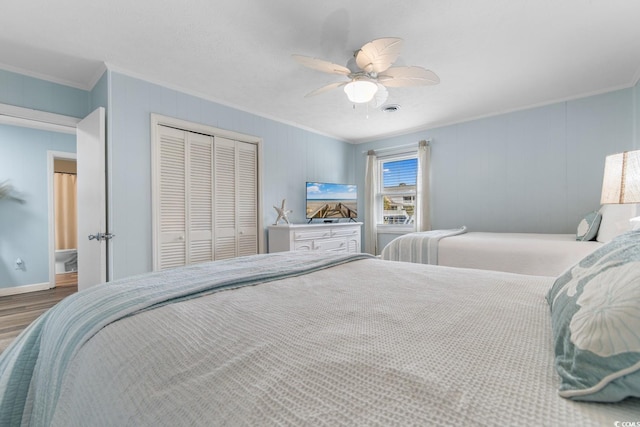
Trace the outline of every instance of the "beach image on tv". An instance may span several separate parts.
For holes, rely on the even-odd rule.
[[[317,218],[337,219],[338,218],[357,218],[357,185],[307,182],[306,216],[308,219]]]

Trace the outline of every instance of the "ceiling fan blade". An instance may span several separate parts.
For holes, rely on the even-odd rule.
[[[392,67],[388,69],[383,73],[378,76],[378,81],[387,87],[402,87],[413,86],[434,85],[439,83],[440,79],[433,71],[425,69],[421,67],[413,66],[408,67]]]
[[[388,90],[382,84],[378,83],[377,82],[378,89],[374,97],[372,102],[374,103],[374,108],[378,108],[384,104],[387,101],[388,97]]]
[[[309,97],[317,95],[345,85],[349,82],[347,81],[343,82],[340,82],[332,83],[317,89],[307,94],[305,97]]]
[[[399,38],[380,38],[372,41],[364,45],[356,54],[356,63],[361,69],[368,73],[380,73],[388,69],[397,59],[401,51],[403,44],[403,40]]]
[[[295,54],[291,56],[299,63],[309,68],[324,72],[333,74],[346,75],[350,74],[351,71],[347,68],[343,66],[336,64],[320,59]]]

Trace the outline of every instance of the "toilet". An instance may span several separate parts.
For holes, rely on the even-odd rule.
[[[55,273],[58,274],[77,271],[77,249],[66,249],[62,250],[55,250]]]

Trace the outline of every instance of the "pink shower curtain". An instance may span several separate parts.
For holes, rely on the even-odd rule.
[[[65,173],[54,173],[54,190],[55,228],[55,244],[56,250],[69,249],[77,249],[77,213],[76,190],[76,175]]]

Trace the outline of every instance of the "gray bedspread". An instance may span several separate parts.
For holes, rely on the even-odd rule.
[[[309,273],[286,275],[270,256],[270,270],[280,278],[182,300],[123,317],[99,329],[67,358],[50,419],[53,426],[241,426],[335,426],[339,425],[394,426],[475,425],[598,426],[640,420],[640,401],[633,398],[618,404],[598,404],[570,401],[557,396],[559,380],[554,367],[553,346],[549,311],[544,296],[554,279],[514,274],[367,259],[340,263],[330,268],[320,268],[328,259],[336,261],[335,254],[279,253],[291,265],[313,261],[315,266]],[[215,263],[200,270],[187,270],[195,282],[219,274]],[[175,285],[191,279],[178,272],[151,276],[156,280]],[[59,341],[65,332],[48,330],[43,341]],[[34,376],[46,375],[45,365],[34,372]],[[252,270],[253,262],[237,268]],[[132,285],[148,277],[131,280]]]
[[[66,374],[68,364],[83,345],[104,327],[122,318],[164,305],[227,289],[256,284],[301,274],[366,257],[364,254],[327,254],[323,258],[307,253],[293,257],[283,254],[272,254],[255,257],[245,257],[214,263],[201,264],[127,279],[91,288],[66,299],[32,323],[0,356],[0,426],[23,424],[48,425],[55,409],[62,381]]]

